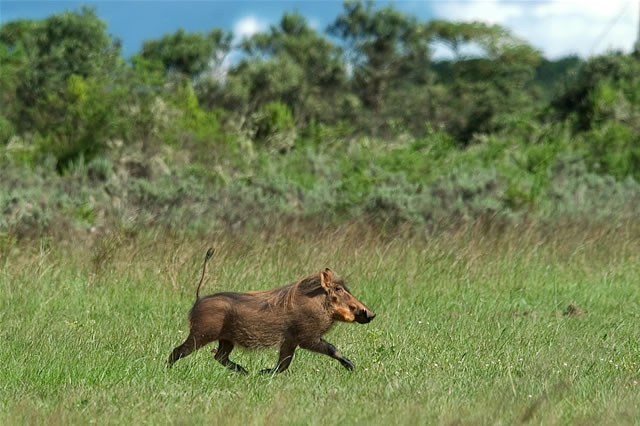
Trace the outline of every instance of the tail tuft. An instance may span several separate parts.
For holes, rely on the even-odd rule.
[[[212,247],[210,247],[207,251],[205,259],[205,262],[209,260],[215,253],[215,249]]]

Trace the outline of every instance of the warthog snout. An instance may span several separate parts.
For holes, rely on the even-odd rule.
[[[373,312],[367,309],[363,309],[357,313],[356,317],[356,321],[359,323],[364,324],[368,323],[375,318],[376,314]]]

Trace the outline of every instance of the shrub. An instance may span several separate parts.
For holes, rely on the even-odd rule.
[[[56,166],[59,171],[66,170],[70,164],[81,158],[89,161],[105,150],[107,142],[121,133],[121,117],[118,106],[118,93],[107,88],[106,82],[95,79],[87,79],[73,74],[67,81],[66,89],[61,96],[53,93],[39,102],[38,109],[34,114],[40,134],[38,150],[44,156],[52,155],[56,160]]]
[[[10,138],[16,134],[16,130],[12,123],[4,116],[0,114],[0,146],[5,145],[9,142]]]
[[[602,174],[607,174],[615,177],[620,180],[624,180],[628,175],[640,180],[640,144],[638,144],[638,135],[625,125],[615,121],[607,121],[583,134],[578,140],[580,144],[580,150],[583,154],[585,160],[591,171]]]
[[[276,101],[272,101],[264,105],[258,110],[253,119],[254,127],[254,137],[256,142],[271,149],[280,150],[286,149],[291,147],[295,140],[295,124],[293,116],[290,109],[286,105]]]

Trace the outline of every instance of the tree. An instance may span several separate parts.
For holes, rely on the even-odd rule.
[[[224,60],[231,48],[232,34],[219,29],[214,29],[207,34],[197,33],[186,33],[183,29],[179,29],[175,33],[166,35],[159,40],[145,41],[142,49],[141,56],[148,60],[161,62],[168,72],[172,71],[184,74],[193,78],[209,69],[216,70],[223,64]]]
[[[304,124],[313,121],[335,121],[340,109],[336,108],[336,100],[340,98],[346,79],[346,71],[340,55],[341,51],[335,45],[312,29],[302,15],[295,13],[285,13],[278,26],[272,26],[267,32],[256,34],[243,42],[241,46],[247,56],[230,70],[227,85],[227,105],[237,110],[240,105],[244,106],[243,116],[249,116],[254,113],[263,105],[276,101],[287,105],[294,114],[298,122]]]
[[[434,44],[441,44],[449,48],[453,54],[453,59],[441,61],[434,68],[438,73],[438,84],[444,86],[445,90],[440,90],[436,86],[432,92],[436,104],[434,122],[442,125],[459,140],[464,144],[469,143],[474,134],[497,130],[501,125],[502,117],[514,111],[522,111],[534,105],[531,88],[537,66],[541,59],[540,53],[524,41],[512,35],[510,31],[498,25],[490,25],[480,22],[460,23],[437,20],[429,23],[425,28]]]
[[[552,104],[556,118],[562,119],[573,118],[576,130],[581,131],[587,130],[607,119],[621,120],[626,119],[628,124],[634,125],[638,122],[636,118],[640,102],[640,61],[632,55],[624,55],[620,53],[614,53],[593,58],[588,61],[580,68],[578,75],[565,92],[553,100]]]
[[[373,113],[369,125],[374,126],[379,125],[396,112],[387,108],[386,101],[391,94],[400,91],[407,93],[419,86],[423,86],[430,81],[429,62],[429,40],[423,26],[414,19],[403,14],[390,6],[379,10],[374,9],[373,2],[347,1],[344,5],[345,10],[329,28],[330,33],[342,38],[348,47],[349,63],[352,68],[352,83],[354,92],[362,101],[363,105]]]
[[[33,109],[39,101],[53,94],[62,94],[66,91],[69,78],[73,75],[84,78],[113,75],[114,71],[122,62],[120,56],[120,43],[109,36],[106,31],[106,24],[96,16],[94,9],[83,7],[80,12],[67,12],[53,15],[41,21],[19,20],[3,25],[0,29],[0,43],[4,60],[2,78],[2,89],[9,89],[10,96],[17,102],[13,105],[12,118],[19,130],[34,130]]]
[[[573,140],[574,148],[581,153],[586,163],[599,173],[606,173],[622,179],[630,175],[640,178],[640,110],[640,61],[632,54],[613,53],[589,59],[581,68],[578,75],[565,91],[553,101],[547,119],[552,121],[567,120],[572,124],[576,136]]]
[[[578,56],[572,55],[552,60],[546,59],[542,59],[536,70],[534,84],[539,93],[538,97],[546,103],[550,102],[557,94],[565,91],[569,85],[575,78],[584,61]]]
[[[38,148],[41,154],[54,156],[58,170],[63,171],[81,158],[88,161],[104,151],[109,140],[121,135],[125,113],[119,105],[125,94],[120,90],[111,87],[104,77],[95,77],[85,78],[72,74],[68,79],[64,91],[52,93],[37,102],[33,112],[34,127],[39,131]]]

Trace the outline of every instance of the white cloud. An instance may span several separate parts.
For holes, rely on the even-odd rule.
[[[569,54],[577,54],[584,56],[601,53],[610,49],[620,49],[627,52],[631,50],[638,36],[638,3],[634,0],[558,0],[554,1],[533,1],[519,2],[509,1],[437,2],[432,5],[437,18],[462,21],[476,20],[504,25],[516,35],[527,40],[550,57],[557,57]]]
[[[235,22],[233,26],[233,32],[235,37],[239,40],[245,38],[250,37],[256,33],[265,30],[268,26],[267,22],[260,19],[254,16],[246,16]]]
[[[308,18],[308,23],[309,27],[316,31],[322,31],[320,22],[317,18],[311,17],[312,18]]]

